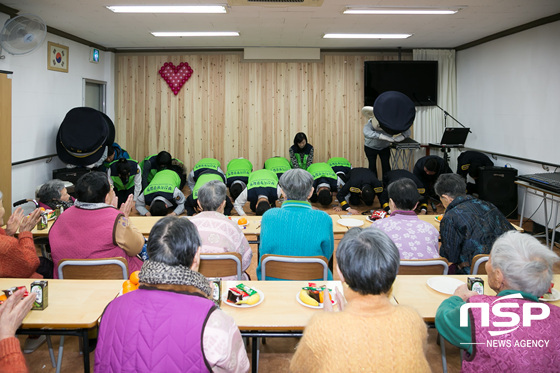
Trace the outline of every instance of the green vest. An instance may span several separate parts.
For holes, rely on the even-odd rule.
[[[144,195],[147,195],[158,192],[170,193],[173,194],[175,189],[180,187],[181,181],[180,177],[175,171],[169,170],[163,170],[156,173],[154,177],[150,183],[144,191]]]
[[[216,170],[220,167],[220,163],[217,159],[211,158],[203,158],[194,166],[193,171],[197,172],[196,171],[203,168],[206,169],[211,169]]]
[[[249,177],[250,174],[253,168],[252,164],[249,160],[245,159],[233,159],[228,163],[227,167],[226,178],[228,179],[234,177]]]
[[[286,158],[280,157],[273,157],[266,160],[264,165],[266,169],[274,172],[278,174],[279,173],[283,173],[292,168],[290,163]]]
[[[307,161],[309,154],[303,153],[294,153],[300,168],[306,170],[307,168]]]
[[[307,170],[313,176],[314,180],[316,180],[323,177],[332,179],[337,180],[337,176],[335,172],[333,170],[331,166],[326,163],[322,162],[318,163],[315,163],[311,164]]]
[[[140,167],[143,173],[144,169],[144,166],[145,162],[150,162],[151,160],[151,158],[155,158],[157,155],[158,154],[153,154],[143,159],[140,163]],[[153,168],[150,168],[150,171],[147,177],[147,181],[149,184],[154,177],[157,172],[157,169]]]
[[[327,164],[333,168],[336,167],[346,167],[351,168],[352,166],[350,162],[346,158],[340,157],[333,157],[328,160]]]
[[[275,172],[265,169],[255,171],[250,174],[247,186],[248,191],[254,188],[267,187],[277,188],[278,182],[278,178]]]
[[[130,169],[130,175],[125,186],[121,179],[118,175],[117,168],[118,159],[108,164],[111,171],[111,178],[114,186],[117,191],[128,190],[134,187],[134,179],[137,173],[139,172],[137,166],[137,162],[132,159],[128,159],[128,165]]]
[[[221,175],[213,173],[204,173],[199,176],[199,177],[196,182],[192,192],[193,197],[196,201],[198,195],[198,191],[203,185],[212,180],[217,180],[223,183],[223,179]]]

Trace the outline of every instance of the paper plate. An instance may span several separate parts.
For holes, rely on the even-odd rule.
[[[342,218],[344,219],[340,219],[336,222],[339,224],[348,227],[358,227],[363,225],[365,223],[361,220],[349,218]]]
[[[238,221],[243,217],[229,217],[229,219],[236,223],[237,225],[238,223],[238,226],[242,227],[246,227],[249,223],[249,221],[246,222],[248,223],[243,224],[239,224],[239,222]]]
[[[557,301],[560,300],[560,291],[554,288],[553,287],[551,295],[549,293],[547,298],[543,297],[539,298],[539,300],[549,302]]]
[[[241,308],[249,308],[257,306],[263,302],[265,297],[263,292],[260,290],[253,288],[251,289],[255,290],[260,296],[260,300],[256,303],[252,305],[244,304],[239,304],[232,303],[227,301],[227,295],[228,293],[226,289],[226,292],[222,294],[222,303],[228,305],[232,307]]]
[[[459,286],[460,286],[466,283],[455,278],[444,276],[438,276],[436,277],[432,277],[427,280],[427,285],[433,289],[439,292],[446,294],[452,295]]]

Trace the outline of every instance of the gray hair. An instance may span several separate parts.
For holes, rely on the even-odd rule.
[[[47,204],[54,200],[59,200],[61,196],[61,192],[65,187],[65,183],[58,179],[54,179],[48,181],[42,185],[36,194],[36,197],[43,203]]]
[[[490,253],[490,260],[492,268],[499,268],[502,272],[505,279],[511,289],[518,290],[532,294],[537,297],[541,297],[550,287],[553,275],[552,267],[560,258],[552,251],[532,236],[515,231],[509,231],[500,236],[495,242]]]
[[[198,192],[198,200],[201,206],[204,211],[216,211],[225,200],[226,198],[226,185],[222,182],[218,180],[212,180],[201,186]]]
[[[366,229],[358,228],[353,228],[348,231],[339,243],[336,253],[337,264],[346,282],[352,290],[364,295],[372,294],[375,295],[388,293],[397,275],[400,263],[400,255],[396,246],[386,233],[377,228],[371,227]]]
[[[308,171],[301,169],[291,169],[282,174],[279,180],[279,183],[288,200],[307,201],[312,189],[314,180],[312,175]]]
[[[435,193],[440,197],[445,194],[453,199],[466,194],[466,182],[464,178],[456,174],[449,173],[447,174],[442,174],[438,177],[437,181],[434,186]]]

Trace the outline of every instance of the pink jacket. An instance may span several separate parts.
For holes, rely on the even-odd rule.
[[[141,268],[143,262],[135,257],[128,256],[123,249],[118,246],[115,240],[115,229],[118,219],[123,215],[115,207],[108,207],[92,210],[82,209],[72,205],[54,223],[49,232],[49,240],[54,266],[54,278],[58,279],[58,264],[61,259],[94,259],[114,257],[122,257],[127,259],[129,274]]]

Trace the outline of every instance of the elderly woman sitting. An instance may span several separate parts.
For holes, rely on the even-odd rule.
[[[68,194],[67,189],[63,181],[57,179],[53,179],[48,181],[41,186],[36,195],[39,201],[39,206],[48,209],[55,210],[57,207],[57,205],[61,205],[65,210],[73,205],[74,199]]]
[[[252,251],[247,240],[242,232],[239,228],[238,224],[229,219],[223,214],[226,203],[226,185],[222,182],[218,180],[211,180],[202,186],[198,191],[198,197],[197,202],[202,212],[191,218],[190,221],[194,223],[197,228],[202,242],[201,253],[215,253],[236,252],[240,254],[242,258],[242,270],[246,271],[251,262],[252,256]],[[224,277],[223,280],[237,280],[235,276],[230,277]],[[248,275],[244,272],[243,277],[245,280],[249,279]]]
[[[511,230],[499,237],[494,243],[486,267],[488,275],[487,285],[496,292],[497,296],[480,295],[467,289],[467,284],[457,288],[453,296],[442,302],[437,311],[435,322],[438,330],[450,343],[467,350],[467,355],[462,364],[462,372],[486,372],[490,371],[519,372],[546,372],[557,371],[560,358],[560,337],[556,329],[560,323],[560,307],[537,302],[547,292],[551,285],[553,264],[559,260],[558,256],[543,245],[534,237]],[[538,349],[526,342],[539,341]],[[503,309],[501,314],[493,310]],[[478,307],[482,302],[487,307]],[[505,322],[509,326],[499,326]],[[485,314],[485,320],[481,317]]]
[[[196,228],[189,220],[170,216],[158,221],[151,230],[147,249],[150,259],[145,262],[139,275],[140,288],[117,298],[108,305],[101,320],[95,359],[95,371],[165,372],[210,371],[246,372],[249,368],[249,363],[239,330],[232,318],[216,307],[210,298],[211,290],[208,280],[197,271],[200,259],[200,240]]]
[[[268,254],[294,256],[323,256],[330,260],[334,249],[333,226],[331,217],[323,211],[313,209],[308,201],[313,191],[313,178],[310,173],[302,169],[290,169],[280,176],[279,185],[285,200],[281,207],[268,210],[262,217],[260,255]],[[257,277],[261,279],[261,268],[260,263],[257,269]],[[332,274],[329,270],[329,279],[332,279]],[[274,279],[267,276],[267,280]]]
[[[392,305],[388,296],[398,271],[400,259],[398,249],[388,236],[378,228],[352,228],[341,241],[336,252],[338,274],[345,284],[344,295],[348,301],[347,305],[340,293],[334,293],[342,312],[318,312],[310,321],[290,365],[291,372],[410,372],[431,372],[430,368],[424,353],[427,341],[427,328],[419,314],[413,309],[406,306]]]
[[[40,219],[40,209],[35,209],[28,217],[24,217],[23,209],[19,207],[14,212],[7,221],[5,230],[0,227],[0,277],[25,278],[40,278],[44,277],[36,272],[40,264],[40,260],[37,254],[33,239],[32,230]],[[2,203],[3,194],[0,190],[0,226],[4,226],[4,218],[5,210]],[[17,238],[13,236],[20,230]]]

